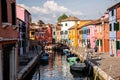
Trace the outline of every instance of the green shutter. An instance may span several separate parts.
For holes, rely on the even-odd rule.
[[[99,44],[99,40],[97,40],[96,43],[97,47]]]
[[[116,29],[117,27],[116,31],[120,30],[119,29],[119,22],[116,23]]]
[[[114,23],[114,31],[116,31],[116,23]]]
[[[120,45],[119,47],[119,41],[116,41],[116,49],[119,49]]]

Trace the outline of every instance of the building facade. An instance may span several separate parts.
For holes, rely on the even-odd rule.
[[[96,31],[95,29],[96,33],[95,31],[96,44],[98,48],[98,51],[101,52],[109,52],[109,26],[108,17],[108,13],[104,13],[106,14],[100,18],[98,22],[97,21],[95,28],[96,26]]]
[[[117,28],[117,35],[116,33],[117,40],[117,44],[116,42],[117,46],[116,49],[117,47],[117,56],[120,57],[120,3],[118,3],[116,7],[116,12],[117,10],[116,14],[117,20],[117,26],[116,24]]]
[[[117,39],[116,41],[117,37],[116,35],[117,33],[117,25],[116,27],[117,23],[117,16],[116,18],[117,14],[116,16],[117,12],[117,8],[116,10],[117,5],[120,5],[120,3],[118,3],[116,4],[111,7],[107,9],[109,13],[109,23],[110,37],[110,44],[109,42],[110,46],[109,48],[110,50],[110,55],[112,56],[116,56],[114,57],[118,56],[116,47],[117,45],[116,46]]]
[[[78,21],[79,24],[79,19],[76,17],[72,16],[70,17],[69,17],[66,19],[62,21],[61,21],[60,25],[61,23],[61,39],[66,42],[68,43],[69,42],[68,35],[69,34],[68,29],[73,26],[75,25],[75,21]]]
[[[19,5],[16,6],[17,19],[17,23],[19,26],[19,54],[22,55],[28,52],[29,50],[29,43],[30,45],[29,40],[29,33],[31,21],[31,14],[24,8]]]
[[[91,20],[80,20],[80,23],[77,29],[78,33],[78,46],[81,47],[82,47],[82,26],[89,23]]]
[[[61,42],[61,29],[60,24],[57,24],[56,27],[56,36],[57,34],[56,38],[56,42],[59,43]]]
[[[17,53],[18,47],[17,43],[18,41],[18,29],[16,23],[16,1],[14,0],[0,0],[0,80],[17,80],[18,63],[18,51]]]

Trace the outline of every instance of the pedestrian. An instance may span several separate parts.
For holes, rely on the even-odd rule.
[[[98,47],[96,45],[94,48],[95,52],[99,51],[98,50]]]

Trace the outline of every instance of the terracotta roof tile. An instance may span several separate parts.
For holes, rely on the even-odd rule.
[[[79,21],[81,19],[76,18],[78,17],[72,16],[67,18],[63,20],[62,21],[62,22],[67,21]]]

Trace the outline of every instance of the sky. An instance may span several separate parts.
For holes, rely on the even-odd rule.
[[[65,14],[69,16],[75,16],[81,20],[96,19],[97,19],[104,15],[104,14],[107,10],[110,7],[114,5],[119,2],[120,2],[120,0],[16,0],[18,6],[19,5],[20,5],[26,9],[31,13],[32,17],[32,22],[38,22],[36,21],[41,20],[47,24],[48,23],[54,24],[58,22],[57,21],[58,17],[62,15],[63,14]]]

